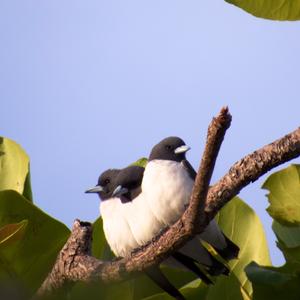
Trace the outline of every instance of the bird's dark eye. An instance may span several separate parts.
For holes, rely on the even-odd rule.
[[[167,145],[164,147],[168,150],[171,150],[172,146],[171,148],[171,145]]]
[[[108,179],[105,179],[104,183],[107,184],[111,183],[110,182],[110,179],[106,178]]]

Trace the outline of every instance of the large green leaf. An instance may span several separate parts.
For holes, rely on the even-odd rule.
[[[274,219],[272,227],[277,237],[278,241],[277,246],[282,250],[288,264],[292,262],[288,259],[291,258],[295,263],[295,257],[300,257],[300,195],[300,165],[292,165],[284,169],[271,175],[262,186],[264,188],[269,190],[268,198],[270,203],[270,205],[267,210]],[[300,264],[300,260],[296,263]]]
[[[284,169],[269,176],[262,188],[269,190],[268,197],[270,204],[267,210],[274,219],[272,228],[278,239],[277,244],[278,248],[282,251],[286,261],[285,265],[281,267],[270,267],[260,266],[254,263],[250,264],[246,269],[247,275],[251,281],[254,289],[254,299],[260,300],[267,299],[282,300],[280,299],[294,300],[299,299],[300,291],[300,224],[300,208],[299,204],[300,198],[299,165],[292,165]]]
[[[291,267],[300,271],[300,175],[300,165],[292,165],[284,169],[271,175],[266,181],[262,187],[269,190],[268,198],[270,203],[270,205],[267,210],[274,219],[272,228],[278,239],[277,245],[284,255],[286,259],[287,263],[286,265]]]
[[[272,229],[273,228],[278,240],[277,243],[277,247],[281,250],[286,260],[285,266],[287,270],[291,273],[300,273],[300,226],[289,227],[282,225],[274,220]]]
[[[270,205],[267,209],[268,213],[277,221],[285,225],[296,225],[300,224],[300,165],[292,165],[288,167],[269,176],[261,188],[269,190],[269,194],[267,195]]]
[[[276,235],[278,240],[277,242],[277,246],[282,252],[286,260],[286,264],[285,266],[289,273],[300,273],[300,226],[286,226],[279,223],[273,220],[273,227],[272,225],[273,230]],[[300,288],[299,291],[300,293]]]
[[[229,264],[231,271],[230,277],[220,276],[216,279],[216,283],[211,286],[207,286],[197,279],[192,281],[181,288],[181,291],[187,299],[194,300],[198,299],[209,300],[223,299],[240,300],[247,300],[251,299],[252,291],[252,286],[246,276],[244,269],[251,261],[266,265],[270,265],[270,259],[267,244],[263,227],[259,219],[253,210],[243,201],[236,197],[229,202],[220,212],[217,216],[216,219],[222,229],[227,236],[240,247],[239,259],[231,261]],[[172,299],[164,293],[161,293],[152,296],[146,299]]]
[[[133,299],[133,292],[130,281],[127,281],[119,283],[104,284],[100,282],[96,283],[87,283],[79,282],[75,284],[70,293],[68,299],[75,300],[80,300],[84,299],[93,300],[114,300],[118,299],[131,300]],[[61,298],[57,300],[62,300]]]
[[[252,287],[244,271],[245,266],[249,264],[251,261],[255,261],[260,264],[271,265],[265,233],[262,225],[258,217],[252,209],[248,205],[238,198],[236,197],[229,202],[221,211],[217,216],[217,220],[224,233],[235,243],[240,247],[239,259],[231,261],[229,265],[231,269],[231,273],[228,278],[223,276],[219,277],[215,286],[209,288],[206,299],[219,299],[223,298],[228,299],[245,299],[252,295]]]
[[[268,19],[277,20],[300,20],[300,0],[224,0],[227,2],[239,7],[255,16]]]
[[[273,221],[273,223],[272,227],[278,239],[283,241],[286,245],[286,246],[291,248],[300,246],[300,226],[287,226],[283,225],[276,221]]]
[[[299,300],[300,290],[299,288],[300,284],[300,277],[293,273],[289,273],[287,269],[283,267],[279,268],[271,267],[262,267],[252,262],[246,269],[247,275],[251,281],[253,285],[254,291],[253,295],[253,299],[258,300],[272,299],[273,300]]]
[[[0,249],[0,279],[8,281],[18,281],[28,288],[30,293],[39,287],[46,275],[50,270],[60,249],[62,248],[70,232],[66,226],[46,214],[27,200],[27,199],[15,191],[0,191],[0,226],[8,226],[7,224],[16,223],[26,219],[28,223],[25,231],[22,236],[17,239],[13,243],[6,247]]]
[[[11,140],[6,138],[0,137],[0,190],[14,190],[25,196],[28,200],[32,201],[32,195],[30,183],[29,160],[28,156],[25,152],[20,145]]]
[[[286,264],[282,267],[271,267],[261,266],[253,262],[247,266],[245,270],[249,279],[251,280],[254,291],[253,295],[253,299],[260,300],[268,299],[281,300],[281,299],[294,300],[299,299],[300,289],[300,278],[299,274],[300,266],[300,247],[296,247],[290,248],[285,245],[283,241],[279,240],[277,243],[278,247],[282,250],[286,260]]]

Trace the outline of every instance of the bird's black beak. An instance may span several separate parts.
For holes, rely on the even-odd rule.
[[[128,189],[120,185],[118,186],[117,186],[113,192],[112,197],[118,197],[124,194],[128,193]]]
[[[100,185],[98,185],[85,191],[85,193],[98,193],[103,191],[104,190],[102,186]]]
[[[175,155],[176,154],[178,154],[185,153],[191,149],[190,147],[186,145],[183,145],[178,147],[174,150]]]

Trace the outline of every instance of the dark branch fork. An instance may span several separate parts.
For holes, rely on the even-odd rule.
[[[213,119],[208,129],[206,145],[193,190],[190,203],[182,217],[173,225],[145,246],[132,253],[130,257],[107,262],[99,260],[91,256],[92,228],[90,223],[75,220],[71,235],[58,256],[53,268],[35,296],[40,297],[58,290],[67,283],[79,281],[95,281],[110,282],[123,280],[136,275],[146,269],[161,262],[196,234],[202,232],[210,221],[224,205],[240,192],[240,190],[273,168],[290,160],[300,155],[300,128],[243,158],[232,166],[226,175],[209,189],[209,184],[219,150],[225,134],[231,123],[231,116],[227,108],[223,108],[217,117]]]

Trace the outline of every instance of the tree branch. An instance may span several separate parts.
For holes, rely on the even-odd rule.
[[[186,211],[182,217],[183,221],[188,227],[188,232],[194,235],[201,226],[201,222],[206,219],[205,218],[204,210],[208,191],[211,178],[219,150],[223,141],[226,131],[230,126],[232,119],[227,107],[221,109],[221,111],[217,117],[213,119],[208,129],[207,135],[207,139],[205,148],[198,171],[193,189],[189,206]]]
[[[169,256],[173,251],[181,247],[187,240],[192,238],[195,234],[203,231],[207,225],[224,205],[237,195],[241,189],[257,179],[271,169],[300,155],[300,128],[278,140],[262,148],[243,158],[232,166],[229,171],[224,177],[207,191],[215,162],[226,130],[230,125],[231,117],[227,108],[223,108],[218,116],[214,118],[208,129],[207,142],[193,190],[189,206],[179,221],[166,230],[145,246],[133,252],[130,257],[109,262],[100,261],[91,256],[91,241],[92,229],[90,224],[75,220],[70,238],[61,251],[52,270],[36,294],[42,296],[58,289],[68,282],[85,281],[97,281],[109,282],[123,280],[149,267],[159,263]]]
[[[207,202],[205,206],[205,213],[208,219],[212,219],[222,207],[241,191],[245,187],[252,182],[254,182],[259,178],[272,169],[295,158],[300,156],[300,127],[294,131],[277,140],[246,156],[234,164],[224,176],[214,185],[210,188],[207,199]]]

